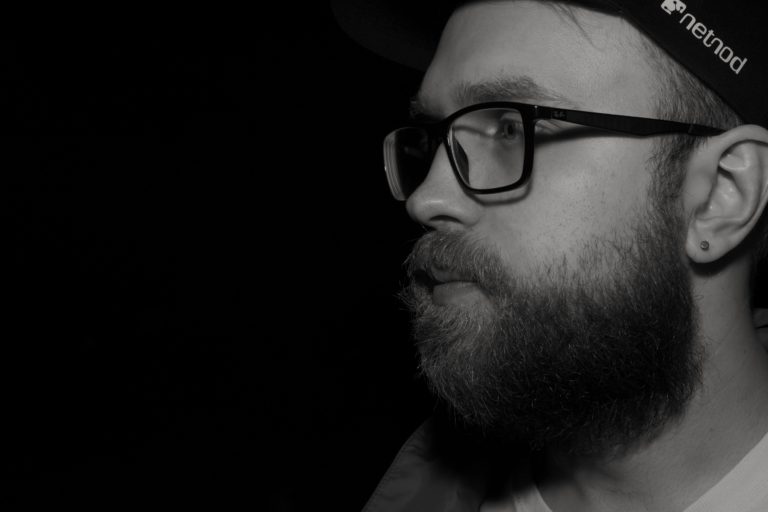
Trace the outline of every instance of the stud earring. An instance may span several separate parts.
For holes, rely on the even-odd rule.
[[[705,251],[707,251],[708,250],[710,245],[708,241],[705,240],[700,243],[700,248]]]

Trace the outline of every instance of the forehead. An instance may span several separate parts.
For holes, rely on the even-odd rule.
[[[648,61],[637,30],[620,18],[574,7],[575,20],[552,7],[535,1],[521,0],[475,2],[465,5],[456,10],[445,26],[437,51],[425,76],[418,97],[421,105],[436,114],[446,115],[462,106],[460,98],[467,99],[467,84],[509,83],[515,82],[526,86],[516,88],[506,97],[492,98],[485,96],[482,100],[501,99],[537,102],[587,110],[643,116],[652,116],[654,107],[654,81],[657,76]]]

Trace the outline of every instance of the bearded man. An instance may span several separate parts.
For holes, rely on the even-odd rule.
[[[756,333],[752,301],[755,266],[764,251],[764,211],[768,193],[768,98],[765,89],[768,44],[759,37],[762,4],[753,0],[730,6],[710,0],[635,2],[625,0],[558,2],[531,0],[405,3],[357,0],[333,5],[341,26],[362,45],[426,73],[411,106],[415,124],[393,131],[384,141],[385,164],[391,192],[427,230],[407,260],[410,283],[401,295],[411,311],[423,375],[449,412],[425,424],[407,442],[365,508],[369,511],[743,511],[768,509],[768,359]],[[462,435],[445,435],[445,423]]]

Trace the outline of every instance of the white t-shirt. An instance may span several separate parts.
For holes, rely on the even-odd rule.
[[[729,472],[715,485],[682,512],[768,512],[768,434],[766,434],[756,446]],[[529,474],[520,473],[516,478],[523,484],[512,494],[494,501],[486,501],[481,507],[480,512],[552,512],[543,499]]]

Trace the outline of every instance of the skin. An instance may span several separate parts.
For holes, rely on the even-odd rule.
[[[650,178],[647,172],[626,172],[627,168],[642,168],[651,148],[652,140],[609,137],[605,139],[579,140],[552,145],[535,153],[534,177],[526,188],[492,196],[471,196],[466,194],[453,177],[445,153],[439,152],[427,181],[406,203],[410,215],[423,224],[442,229],[468,229],[486,241],[493,241],[501,253],[514,265],[512,271],[524,272],[542,260],[562,255],[572,264],[580,253],[582,240],[626,229],[645,199],[637,191],[645,190]],[[616,65],[629,51],[620,52],[608,41],[612,34],[592,20],[591,37],[598,51],[572,26],[542,6],[483,4],[464,9],[451,20],[435,57],[423,81],[421,92],[444,116],[464,105],[452,104],[450,94],[454,83],[462,79],[476,81],[489,80],[500,74],[529,76],[541,85],[565,95],[580,109],[639,115],[651,113],[652,85],[646,63],[639,53],[623,65]],[[532,20],[519,17],[509,10],[523,10]],[[505,18],[495,18],[491,11],[504,11]],[[534,98],[507,98],[512,100],[530,101]]]
[[[652,441],[620,457],[589,459],[550,453],[537,479],[542,496],[553,511],[683,510],[722,478],[768,432],[768,394],[754,391],[768,388],[768,358],[760,346],[753,327],[749,299],[749,258],[743,243],[762,214],[768,195],[768,131],[758,126],[744,125],[707,140],[688,161],[680,204],[687,226],[686,243],[680,254],[689,266],[699,319],[699,338],[707,354],[701,386],[683,418]],[[583,240],[628,233],[633,220],[646,209],[652,138],[597,136],[559,142],[536,150],[532,181],[524,188],[488,196],[470,194],[457,182],[443,149],[438,151],[427,179],[407,201],[407,210],[414,220],[432,229],[461,231],[495,247],[505,259],[511,274],[522,275],[564,260],[576,268]],[[572,107],[598,112],[654,117],[655,72],[646,62],[637,31],[621,19],[577,9],[580,28],[547,6],[523,0],[474,3],[458,9],[447,23],[438,50],[422,82],[420,96],[436,115],[445,116],[465,105],[454,104],[451,93],[458,82],[491,80],[499,75],[524,76],[571,100]],[[436,290],[435,302],[474,305],[486,299],[471,283],[459,283]],[[535,98],[511,97],[503,99],[561,106]],[[709,241],[709,251],[700,249],[701,240]],[[503,502],[486,503],[487,511]]]

